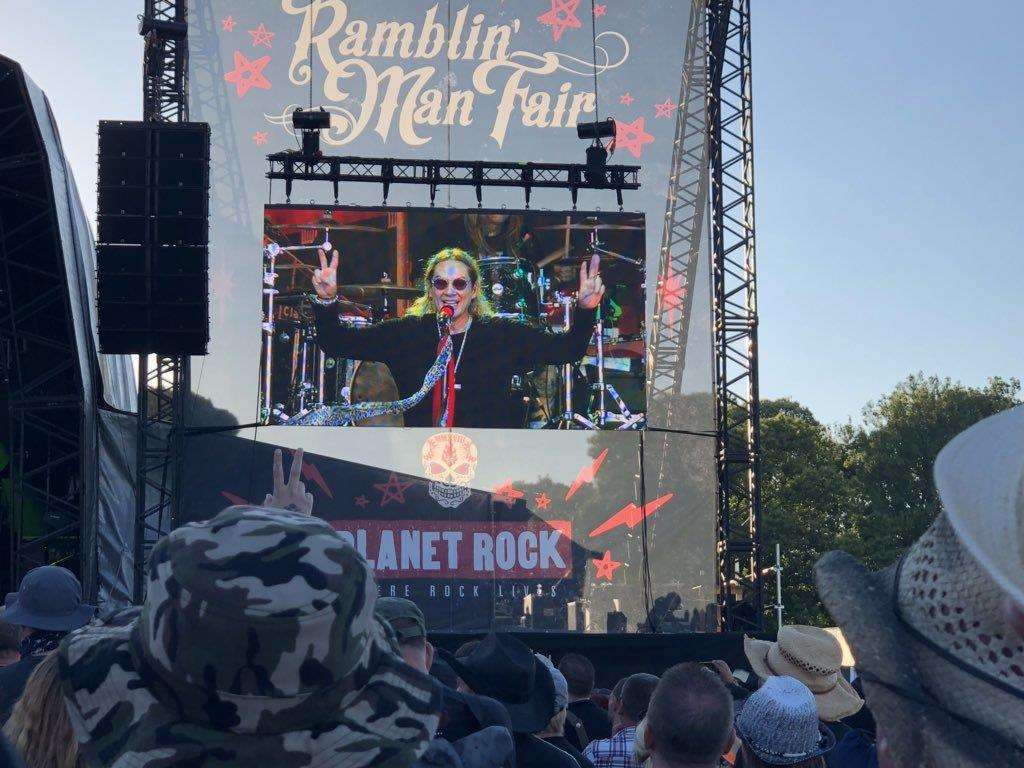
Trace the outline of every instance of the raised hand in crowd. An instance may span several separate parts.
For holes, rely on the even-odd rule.
[[[332,301],[338,296],[337,275],[339,260],[338,250],[333,250],[329,262],[326,253],[322,248],[318,253],[320,267],[315,269],[312,281],[315,292],[320,299],[326,301]]]
[[[293,458],[287,484],[284,480],[282,450],[277,448],[274,453],[273,466],[273,492],[266,495],[263,506],[295,511],[311,516],[314,500],[312,494],[307,492],[304,483],[301,478],[303,450],[299,447],[293,454]]]

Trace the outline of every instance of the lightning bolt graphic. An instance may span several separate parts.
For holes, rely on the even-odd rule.
[[[302,470],[302,474],[305,478],[313,481],[329,498],[333,499],[333,493],[317,468],[307,460],[303,462]]]
[[[597,474],[609,451],[607,447],[599,454],[589,466],[581,468],[565,497],[566,502],[573,496],[582,485],[593,482]]]
[[[626,525],[629,529],[633,528],[673,498],[674,493],[669,493],[645,504],[642,508],[631,502],[610,517],[590,532],[589,536],[593,538],[601,535],[621,525]]]

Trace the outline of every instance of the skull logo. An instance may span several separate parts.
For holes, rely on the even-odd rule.
[[[474,478],[478,460],[478,454],[476,446],[468,436],[452,432],[434,434],[425,441],[421,455],[422,466],[427,479],[433,481],[446,484],[467,487]]]

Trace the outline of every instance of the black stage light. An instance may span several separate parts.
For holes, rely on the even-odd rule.
[[[612,117],[602,121],[577,124],[577,134],[579,139],[584,140],[592,140],[599,141],[604,138],[613,138],[616,133],[615,122]]]
[[[315,110],[304,110],[298,107],[293,113],[293,125],[296,130],[318,130],[329,128],[330,124],[330,114],[322,108]]]
[[[313,157],[320,154],[320,130],[330,127],[330,114],[322,108],[315,110],[311,109],[307,110],[297,108],[293,113],[293,127],[300,132],[302,139],[302,154],[306,157]]]

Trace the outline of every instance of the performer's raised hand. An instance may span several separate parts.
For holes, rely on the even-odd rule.
[[[332,251],[329,263],[325,251],[321,249],[318,253],[320,268],[315,269],[312,282],[315,291],[320,300],[331,301],[337,297],[337,272],[339,260],[339,255],[337,250]]]
[[[578,296],[579,306],[588,309],[594,309],[599,305],[604,295],[605,291],[599,272],[600,268],[600,258],[599,254],[594,254],[590,260],[589,265],[585,262],[581,263]]]

